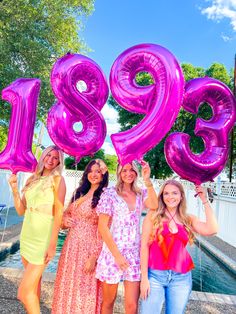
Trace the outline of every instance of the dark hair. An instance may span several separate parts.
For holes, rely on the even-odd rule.
[[[88,193],[89,190],[91,186],[91,184],[88,179],[88,175],[91,171],[92,166],[96,164],[101,168],[101,166],[98,159],[94,160],[91,160],[87,165],[85,169],[78,188],[75,191],[71,199],[71,203],[73,202],[82,196]],[[102,180],[99,185],[97,189],[94,191],[92,201],[92,208],[96,207],[99,201],[103,188],[108,186],[109,176],[109,174],[107,170],[102,176]]]

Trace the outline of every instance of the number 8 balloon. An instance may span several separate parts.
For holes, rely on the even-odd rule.
[[[121,164],[125,164],[130,162],[135,159],[141,159],[145,153],[158,144],[171,128],[179,112],[182,100],[184,81],[182,71],[175,57],[166,48],[153,44],[140,44],[124,51],[115,61],[112,67],[110,75],[110,86],[113,97],[122,107],[132,112],[146,114],[145,118],[130,130],[111,135],[112,141]],[[138,72],[147,72],[151,74],[154,80],[154,84],[147,86],[140,86],[136,84],[135,78]]]
[[[59,100],[50,110],[48,114],[47,125],[49,134],[54,143],[66,153],[70,155],[75,156],[77,161],[84,156],[93,154],[101,147],[105,139],[106,133],[106,126],[105,121],[100,112],[106,101],[108,96],[108,86],[104,74],[98,65],[92,60],[82,55],[69,53],[56,61],[52,70],[51,77],[51,83],[54,93]],[[77,122],[82,122],[83,128],[81,132],[78,132],[73,129],[73,125]],[[77,87],[79,81],[85,82],[87,89],[80,93]]]
[[[184,98],[183,107],[186,111],[197,114],[199,106],[206,101],[211,106],[213,113],[212,118],[208,121],[198,118],[196,122],[195,134],[202,137],[205,145],[204,151],[200,154],[196,154],[192,153],[189,146],[190,136],[183,133],[173,133],[166,139],[165,146],[165,153],[166,159],[171,168],[184,179],[186,179],[196,184],[200,184],[207,181],[212,181],[223,169],[227,161],[229,150],[229,134],[234,125],[236,117],[236,102],[234,97],[229,88],[221,82],[211,78],[206,77],[191,80],[186,85],[186,89]]]

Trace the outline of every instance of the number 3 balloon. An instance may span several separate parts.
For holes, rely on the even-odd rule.
[[[172,133],[167,139],[165,143],[165,153],[166,159],[171,168],[184,179],[186,179],[197,184],[213,180],[223,169],[227,161],[229,150],[229,134],[234,125],[236,117],[236,102],[234,97],[229,88],[221,82],[211,78],[206,77],[191,80],[186,84],[186,88],[183,105],[183,108],[190,113],[197,114],[199,106],[205,101],[211,106],[213,113],[212,118],[208,121],[198,118],[196,122],[195,132],[196,136],[201,136],[205,145],[204,151],[200,154],[193,154],[189,146],[190,136],[183,133]]]

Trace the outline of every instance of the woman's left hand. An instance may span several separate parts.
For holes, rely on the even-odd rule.
[[[54,258],[56,251],[56,247],[55,245],[51,246],[53,245],[49,245],[49,246],[46,252],[45,251],[45,256],[44,263],[47,264]]]
[[[202,202],[206,202],[207,200],[207,193],[205,188],[204,188],[200,185],[195,185],[195,189],[197,194],[200,198],[202,201]]]
[[[85,264],[84,268],[84,272],[87,273],[91,273],[95,270],[96,264],[97,259],[93,256],[92,256],[90,257],[89,257]]]
[[[149,181],[150,180],[151,170],[149,165],[148,162],[142,161],[141,166],[142,164],[142,177],[144,181],[145,183],[145,181]]]

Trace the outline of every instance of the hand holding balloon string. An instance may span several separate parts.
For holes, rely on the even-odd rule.
[[[151,170],[148,162],[144,161],[143,159],[139,159],[138,163],[139,162],[141,164],[142,168],[142,177],[144,181],[144,183],[147,189],[148,188],[153,186],[151,179],[150,180]]]
[[[206,192],[205,188],[204,188],[200,185],[195,185],[195,189],[197,193],[193,196],[195,197],[199,196],[203,204],[207,203],[208,201]]]

